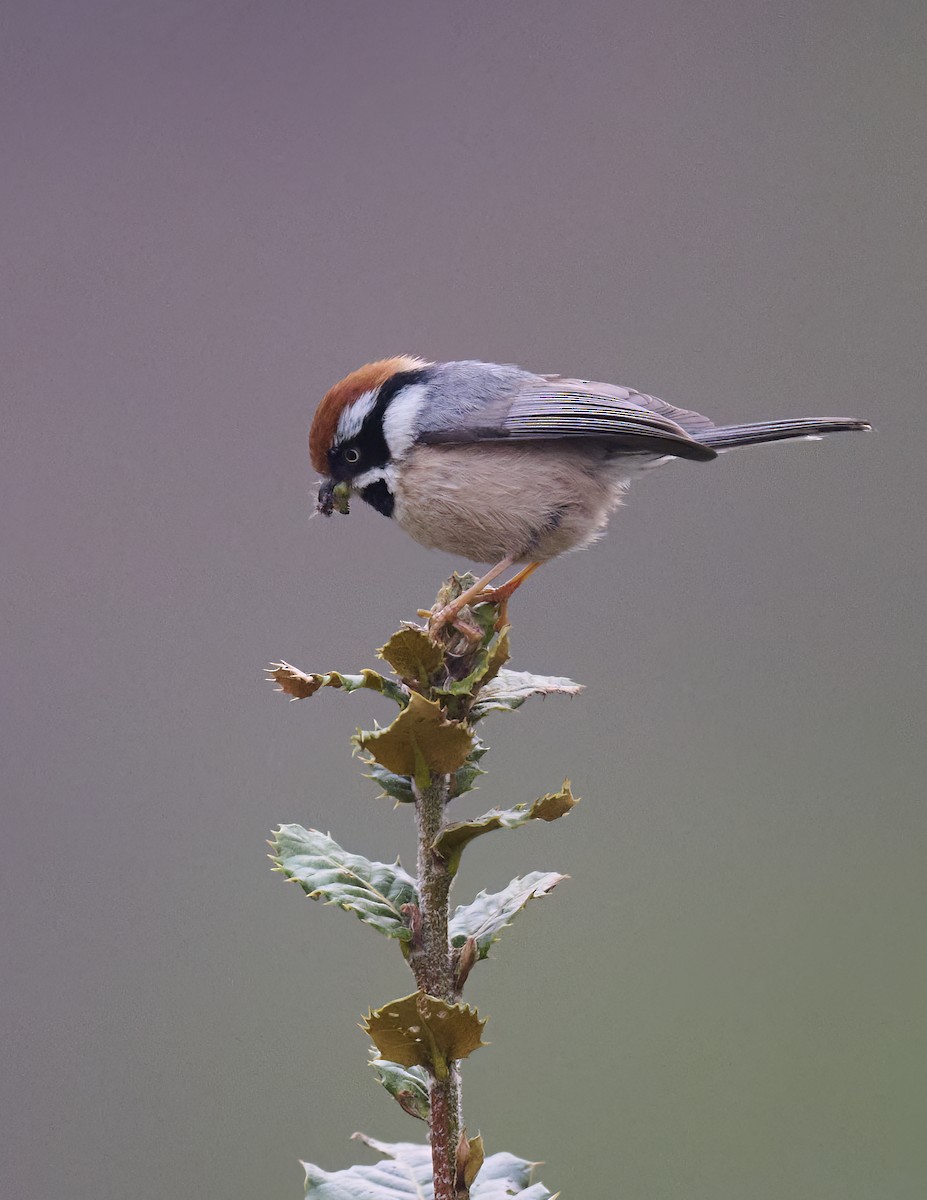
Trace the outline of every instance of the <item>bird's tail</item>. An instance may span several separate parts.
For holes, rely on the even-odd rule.
[[[816,438],[827,434],[844,431],[870,431],[872,427],[868,422],[847,418],[829,419],[797,419],[770,421],[702,429],[693,432],[692,436],[701,443],[719,451],[734,447],[797,438]]]

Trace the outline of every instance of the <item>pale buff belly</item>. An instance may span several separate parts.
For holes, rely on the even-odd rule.
[[[410,452],[396,485],[394,517],[408,534],[421,543],[481,563],[493,563],[510,555],[518,561],[543,561],[595,540],[603,531],[612,510],[619,503],[629,478],[652,460],[639,455],[606,465],[604,453],[595,461],[587,444],[582,449],[563,442],[533,443],[529,446],[485,442],[473,445],[428,447]]]

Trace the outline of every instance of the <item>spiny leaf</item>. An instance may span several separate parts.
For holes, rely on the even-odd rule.
[[[407,626],[391,636],[385,645],[377,652],[379,657],[387,661],[399,677],[406,682],[415,682],[426,687],[432,676],[444,667],[444,655],[439,645],[430,638],[424,630]]]
[[[378,784],[384,794],[391,797],[401,803],[413,803],[415,799],[411,778],[404,775],[398,775],[389,771],[376,762],[371,760],[368,764],[370,769],[368,777]]]
[[[383,1142],[361,1132],[356,1132],[351,1135],[351,1139],[362,1143],[385,1157],[399,1161],[406,1161],[412,1163],[417,1163],[424,1160],[423,1155],[427,1155],[427,1160],[430,1166],[431,1160],[430,1146],[411,1142],[389,1143]]]
[[[432,1159],[430,1146],[410,1143],[399,1143],[391,1146],[368,1139],[363,1134],[354,1134],[355,1138],[363,1141],[376,1151],[389,1157],[373,1165],[356,1165],[340,1171],[326,1172],[313,1164],[303,1163],[306,1175],[306,1200],[412,1200],[422,1200],[433,1195]]]
[[[412,936],[402,912],[402,905],[418,903],[415,881],[398,864],[383,864],[347,852],[329,836],[313,829],[308,830],[298,825],[282,825],[271,844],[275,851],[276,869],[299,884],[308,896],[356,913],[360,919],[387,936],[406,941]]]
[[[347,675],[338,672],[316,673],[308,674],[284,661],[273,663],[266,669],[268,674],[277,684],[277,690],[289,695],[291,700],[308,698],[325,686],[350,692],[364,688],[379,692],[394,700],[403,708],[408,704],[409,696],[405,688],[370,669],[364,669],[359,674]]]
[[[470,821],[453,823],[445,826],[434,842],[434,849],[446,862],[451,873],[456,873],[464,847],[475,838],[496,829],[515,829],[535,819],[552,821],[566,814],[578,803],[578,799],[573,797],[569,781],[565,780],[562,788],[556,793],[548,793],[530,805],[519,805],[507,810],[494,810]]]
[[[524,672],[501,669],[496,676],[482,688],[471,710],[471,720],[477,721],[491,711],[510,711],[520,707],[530,696],[555,694],[577,695],[584,687],[564,677],[540,676]]]
[[[487,686],[496,679],[510,657],[510,651],[509,626],[504,626],[498,633],[498,638],[490,647],[489,661],[486,673],[481,681],[483,687]]]
[[[406,1067],[422,1066],[432,1069],[438,1078],[445,1078],[451,1062],[468,1056],[483,1044],[481,1036],[485,1023],[474,1009],[462,1004],[451,1004],[437,997],[419,991],[368,1013],[363,1026],[370,1035],[382,1057]]]
[[[557,1200],[541,1183],[530,1184],[535,1168],[541,1164],[524,1160],[504,1151],[486,1158],[471,1192],[471,1200]]]
[[[430,1107],[428,1074],[423,1066],[406,1067],[378,1056],[374,1048],[374,1057],[369,1061],[378,1081],[397,1101],[404,1110],[410,1115],[424,1121],[429,1119]]]
[[[473,736],[464,724],[447,719],[439,704],[413,692],[409,704],[386,729],[358,732],[353,740],[361,749],[366,751],[382,766],[394,774],[414,777],[420,786],[427,786],[431,774],[451,774],[464,764],[474,745]]]
[[[484,1186],[478,1176],[476,1183],[471,1191],[471,1200],[559,1200],[560,1192],[554,1195],[541,1183],[537,1183],[517,1192],[512,1190],[511,1183],[507,1180],[488,1180]]]
[[[457,907],[449,923],[449,936],[453,946],[461,946],[471,937],[476,944],[480,959],[486,959],[493,943],[498,940],[501,932],[527,904],[531,899],[546,896],[567,876],[556,873],[532,872],[523,877],[512,880],[503,891],[493,894],[483,891],[470,904]]]
[[[431,1146],[412,1143],[388,1144],[356,1132],[353,1137],[385,1157],[378,1164],[359,1165],[335,1172],[326,1172],[311,1164],[303,1163],[306,1173],[306,1200],[424,1200],[433,1196]],[[471,1187],[471,1200],[557,1200],[541,1183],[531,1185],[531,1177],[537,1165],[507,1153],[497,1153],[486,1158]]]
[[[413,803],[415,799],[412,778],[391,772],[374,761],[369,761],[368,777],[378,784],[384,794],[391,797],[400,803]],[[487,747],[474,738],[474,746],[463,765],[454,772],[450,790],[450,798],[455,798],[471,790],[477,778],[485,773],[478,764],[488,751]]]
[[[474,747],[463,764],[455,773],[451,788],[450,798],[455,798],[473,789],[477,777],[486,774],[478,764],[488,751],[489,747],[482,744],[478,738],[473,737]]]

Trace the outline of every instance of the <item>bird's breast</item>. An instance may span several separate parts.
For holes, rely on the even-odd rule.
[[[619,503],[624,487],[622,474],[604,452],[560,442],[515,445],[502,442],[483,442],[469,445],[416,447],[397,471],[393,517],[418,542],[478,562],[493,563],[510,555],[518,559],[543,561],[594,540],[603,530],[610,511]]]

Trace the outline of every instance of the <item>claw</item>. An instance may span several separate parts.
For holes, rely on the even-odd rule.
[[[478,582],[436,613],[432,614],[423,613],[419,615],[430,616],[429,630],[432,635],[449,623],[461,628],[457,623],[457,617],[463,607],[483,603],[492,603],[500,606],[499,618],[497,627],[507,623],[507,604],[512,594],[538,567],[540,563],[529,563],[505,584],[495,588],[488,585],[513,563],[507,559],[498,564]]]

